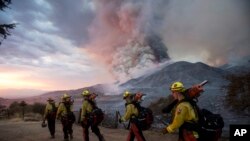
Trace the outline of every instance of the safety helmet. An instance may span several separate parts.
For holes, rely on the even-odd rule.
[[[129,91],[125,91],[123,95],[123,99],[125,99],[130,96],[131,96],[131,93]]]
[[[180,92],[184,92],[185,91],[185,87],[184,87],[183,83],[179,82],[175,82],[171,85],[170,90],[173,91]]]
[[[46,100],[49,102],[51,101],[51,102],[55,100],[50,97]]]
[[[70,97],[66,92],[62,97],[62,99],[70,98]]]
[[[90,91],[89,90],[85,90],[82,92],[82,96],[89,96],[90,95]]]

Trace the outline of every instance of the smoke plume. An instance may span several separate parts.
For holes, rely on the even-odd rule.
[[[101,61],[105,64],[118,80],[124,78],[133,78],[138,72],[142,73],[143,71],[156,66],[158,64],[170,59],[176,61],[181,60],[193,62],[201,61],[210,65],[217,66],[233,61],[236,56],[244,57],[250,55],[249,43],[250,39],[250,17],[250,2],[247,0],[189,0],[182,1],[172,0],[159,0],[155,1],[151,0],[93,0],[92,3],[95,17],[89,29],[90,41],[87,48],[90,53],[95,54],[96,60]]]
[[[96,55],[97,60],[102,60],[106,65],[107,63],[108,68],[117,80],[122,80],[135,77],[135,75],[140,74],[144,71],[152,67],[169,59],[167,52],[167,47],[166,47],[158,33],[153,30],[148,30],[151,26],[151,20],[154,15],[150,12],[152,7],[149,6],[149,2],[132,0],[93,0],[94,9],[96,16],[89,30],[91,42],[88,45],[88,50]]]

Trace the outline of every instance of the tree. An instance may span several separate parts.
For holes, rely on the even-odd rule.
[[[38,113],[42,115],[43,115],[45,107],[46,107],[46,105],[42,103],[34,103],[32,106],[32,110],[34,113]]]
[[[225,87],[227,91],[227,94],[225,100],[226,106],[230,108],[232,110],[236,112],[243,113],[249,115],[250,115],[250,72],[246,73],[245,73],[237,75],[231,75],[227,77],[227,80],[229,80],[229,84],[226,86]]]
[[[28,104],[24,101],[21,101],[20,104],[21,108],[22,106],[22,112],[23,118],[24,120],[25,108],[27,105]]]
[[[16,25],[15,23],[9,24],[1,24],[0,22],[0,35],[2,39],[0,42],[0,46],[1,44],[1,42],[9,36],[11,35],[9,29],[14,29]],[[4,8],[9,8],[8,5],[11,4],[11,0],[0,0],[0,10],[3,11],[4,11]]]
[[[10,114],[13,115],[16,113],[19,113],[20,111],[20,106],[18,102],[16,101],[14,101],[14,102],[10,104],[9,109]]]
[[[6,110],[6,106],[1,104],[0,102],[0,111],[4,110],[5,108]]]

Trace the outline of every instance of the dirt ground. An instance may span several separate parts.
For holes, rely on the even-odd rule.
[[[55,139],[50,139],[48,128],[42,128],[41,126],[41,122],[29,122],[17,121],[3,120],[5,121],[0,121],[0,140],[3,141],[45,141],[50,140],[59,141],[63,141],[63,135],[62,128],[60,122],[56,122],[56,132]],[[112,129],[100,127],[101,132],[104,136],[106,141],[126,141],[126,139],[128,131],[123,129]],[[177,134],[171,134],[163,135],[154,131],[145,131],[144,134],[147,141],[177,141]],[[83,141],[82,133],[82,129],[79,125],[74,125],[73,129],[74,133],[73,132],[74,137],[73,141]],[[97,137],[92,133],[90,131],[90,140],[93,141],[98,141]],[[220,141],[228,141],[228,139],[223,139]]]

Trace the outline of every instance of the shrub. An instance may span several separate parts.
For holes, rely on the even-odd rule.
[[[245,73],[237,75],[231,75],[227,77],[227,80],[229,80],[229,84],[226,86],[225,87],[227,91],[227,94],[225,98],[225,105],[235,112],[240,113],[242,113],[250,115],[250,72],[246,73]],[[243,111],[245,112],[242,112]]]
[[[41,116],[44,112],[44,108],[45,110],[46,105],[42,103],[34,103],[32,106],[32,112],[41,114]]]

